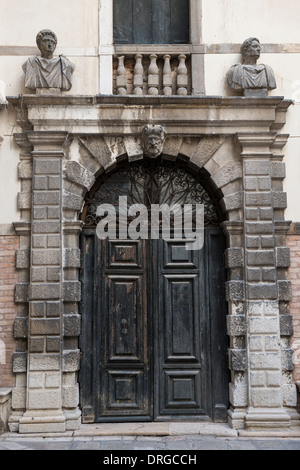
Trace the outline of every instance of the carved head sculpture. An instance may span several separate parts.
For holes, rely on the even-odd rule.
[[[248,63],[247,62],[247,60],[252,59],[256,60],[260,57],[261,47],[260,42],[257,38],[253,37],[250,37],[244,41],[241,47],[241,53],[243,57],[244,62]]]
[[[39,32],[36,37],[36,41],[37,45],[41,52],[42,57],[45,58],[49,59],[53,57],[53,54],[56,48],[57,42],[57,37],[54,32],[48,29],[44,29]]]
[[[144,153],[148,156],[153,158],[157,157],[161,154],[163,150],[163,146],[165,138],[165,132],[164,128],[160,125],[146,125],[143,130],[142,137],[142,144]]]

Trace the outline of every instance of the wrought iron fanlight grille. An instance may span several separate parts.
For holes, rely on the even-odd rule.
[[[179,161],[173,162],[160,159],[144,159],[143,161],[134,163],[124,162],[111,173],[101,175],[91,190],[86,196],[84,209],[81,217],[85,224],[85,228],[95,228],[100,219],[96,213],[98,206],[104,204],[112,204],[118,214],[119,196],[126,196],[128,207],[134,204],[142,204],[150,210],[152,204],[167,204],[171,207],[176,204],[182,205],[189,204],[204,204],[204,226],[219,225],[222,219],[222,215],[219,206],[218,199],[209,186],[207,174],[186,169],[184,162]]]

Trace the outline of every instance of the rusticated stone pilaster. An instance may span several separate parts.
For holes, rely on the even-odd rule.
[[[276,174],[282,173],[282,168],[272,166],[273,157],[272,147],[276,139],[276,132],[264,133],[238,134],[238,139],[242,147],[244,198],[243,196],[244,214],[244,244],[245,248],[244,267],[245,291],[246,295],[245,310],[246,320],[248,327],[247,333],[248,391],[248,407],[245,419],[246,427],[252,429],[274,427],[290,427],[290,417],[283,408],[282,382],[283,365],[281,357],[279,312],[280,286],[277,269],[278,263],[286,263],[286,250],[276,250],[275,229],[275,210],[281,205],[284,198],[283,193],[277,194],[272,185],[272,176],[276,168]],[[271,375],[274,380],[270,380]]]
[[[27,132],[28,141],[33,145],[32,158],[31,234],[31,241],[29,249],[29,257],[23,252],[17,253],[17,262],[22,265],[29,259],[30,263],[30,272],[28,296],[29,304],[26,409],[26,411],[20,421],[20,432],[26,433],[38,431],[64,431],[66,427],[66,420],[62,410],[62,373],[60,364],[62,359],[63,303],[63,262],[62,229],[62,180],[64,148],[67,132]]]

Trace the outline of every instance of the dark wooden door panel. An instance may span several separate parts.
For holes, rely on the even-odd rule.
[[[165,363],[177,361],[194,362],[200,362],[200,357],[199,350],[200,346],[199,337],[199,321],[198,290],[197,273],[192,274],[164,274],[162,280],[164,284],[163,298],[165,299],[165,304],[163,308],[165,319],[164,331],[165,335],[165,344],[163,362]]]
[[[198,416],[207,414],[205,407],[205,397],[207,382],[206,342],[204,338],[206,329],[205,292],[203,280],[205,275],[205,265],[203,257],[199,257],[199,252],[187,250],[185,240],[161,240],[152,241],[156,271],[155,276],[155,287],[158,293],[155,309],[156,328],[155,341],[155,348],[158,352],[155,362],[155,379],[156,383],[154,401],[156,419],[167,419],[171,417]]]
[[[94,232],[84,232],[82,239],[82,301],[80,307],[82,319],[82,335],[79,343],[82,353],[82,363],[80,373],[80,398],[84,421],[136,421],[182,419],[212,419],[216,421],[226,421],[228,404],[228,384],[226,323],[225,282],[223,259],[225,244],[220,228],[207,227],[205,231],[204,249],[198,251],[185,250],[185,240],[131,240],[99,241]]]
[[[142,322],[143,316],[143,291],[142,293],[143,281],[142,276],[126,275],[121,276],[108,274],[105,279],[108,304],[107,312],[108,314],[108,320],[107,351],[108,357],[103,356],[107,362],[112,363],[118,361],[139,361],[143,362],[143,344],[145,339],[143,336],[143,326]]]

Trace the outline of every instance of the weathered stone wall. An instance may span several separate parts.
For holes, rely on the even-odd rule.
[[[290,304],[290,313],[293,319],[293,328],[292,347],[294,351],[294,369],[293,376],[295,381],[300,381],[300,234],[292,234],[287,237],[287,245],[290,250],[290,259],[291,257],[290,266],[288,272],[288,277],[291,283],[292,289],[292,296]]]
[[[10,387],[15,385],[15,376],[12,370],[12,356],[15,351],[16,345],[14,337],[13,327],[16,314],[16,306],[14,302],[14,291],[17,280],[17,272],[15,266],[15,254],[19,247],[19,237],[10,235],[6,236],[1,235],[0,238],[0,387]]]

